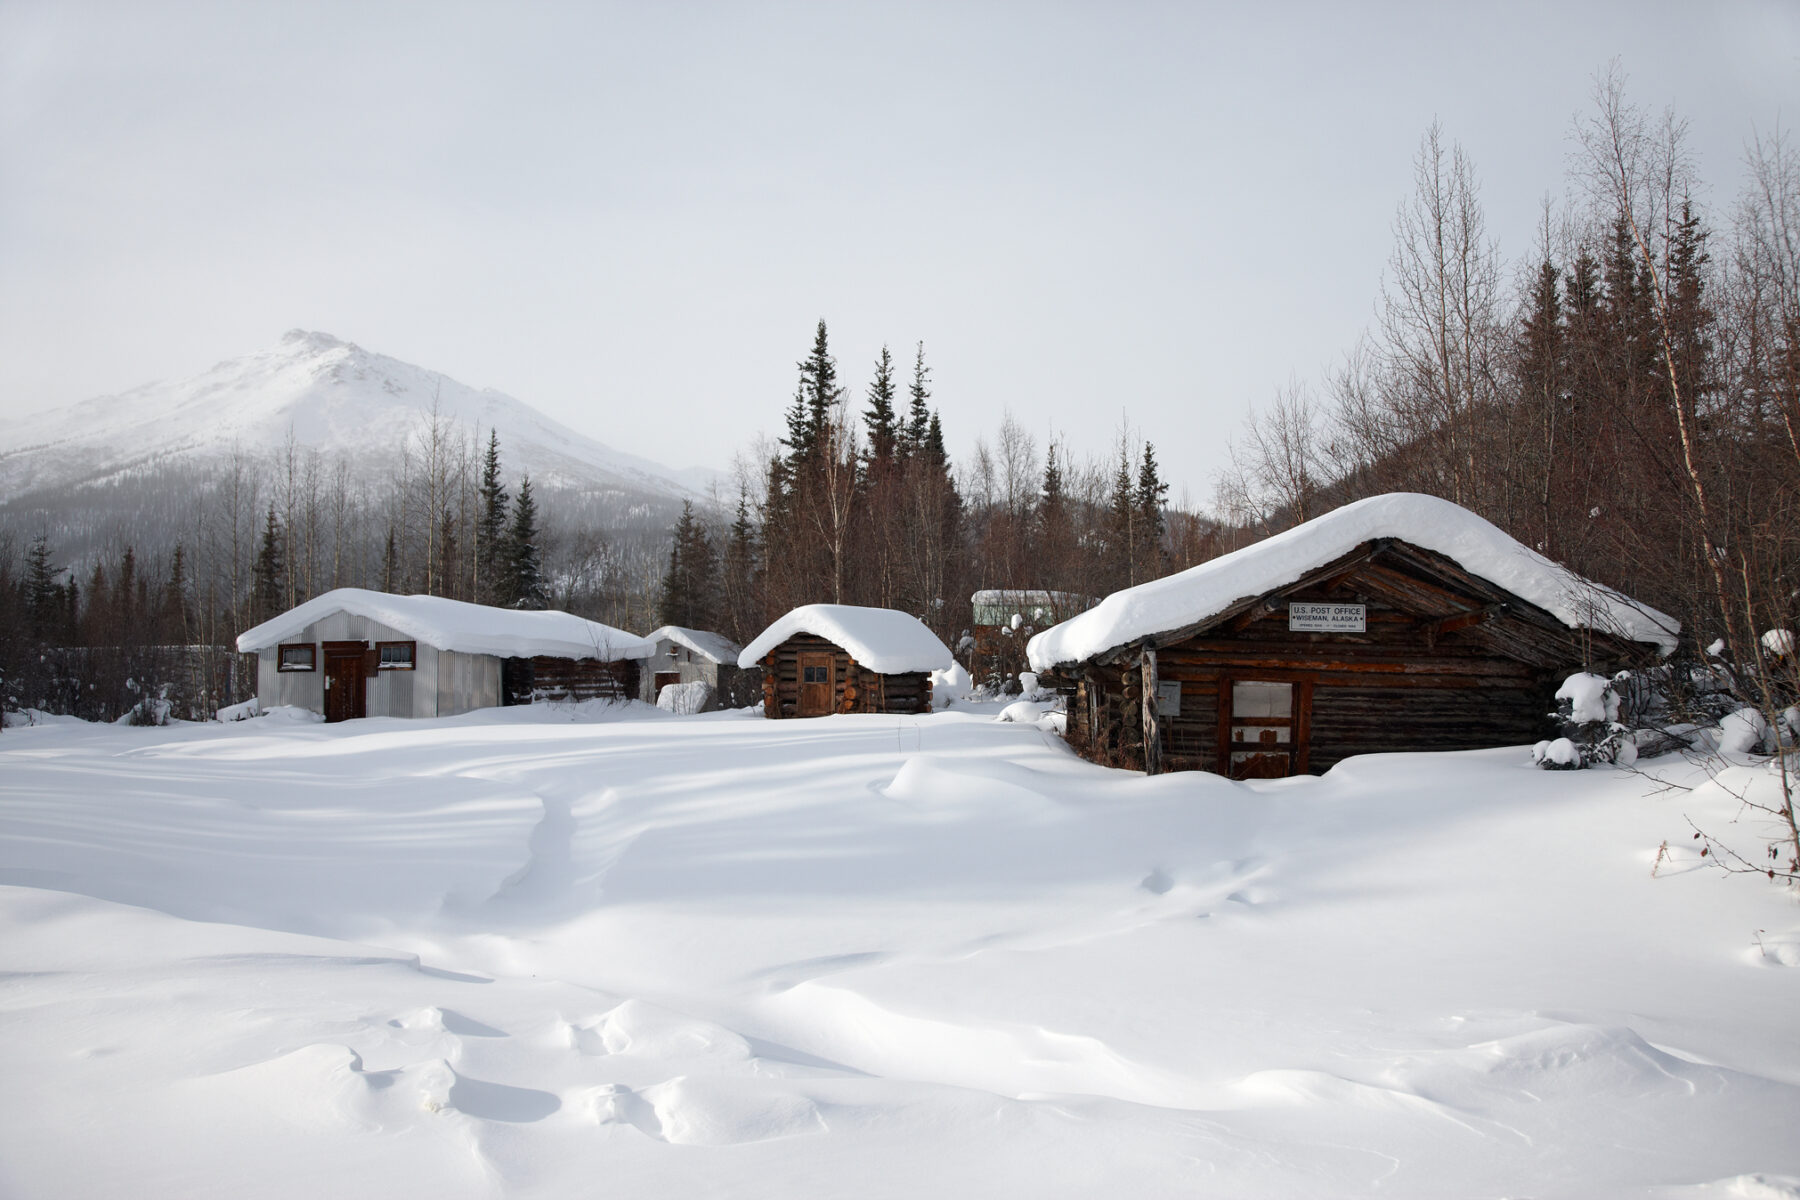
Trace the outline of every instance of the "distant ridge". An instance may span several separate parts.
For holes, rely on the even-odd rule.
[[[718,475],[702,469],[675,469],[613,448],[561,424],[501,391],[471,388],[443,374],[375,353],[326,333],[292,330],[270,349],[223,361],[199,375],[78,402],[0,428],[0,501],[34,490],[98,484],[160,467],[203,464],[240,450],[256,456],[279,453],[292,435],[299,447],[347,457],[359,465],[379,472],[426,420],[433,406],[467,432],[497,430],[508,475],[528,470],[538,485],[667,500],[704,499]]]

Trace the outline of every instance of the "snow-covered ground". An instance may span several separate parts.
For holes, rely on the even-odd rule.
[[[282,712],[240,724],[141,729],[56,723],[0,735],[0,1196],[19,1197],[531,1197],[1800,1196],[1800,908],[1777,886],[1696,869],[1684,813],[1725,829],[1736,808],[1719,787],[1657,793],[1628,771],[1539,772],[1525,750],[1351,759],[1323,778],[1239,784],[1200,774],[1144,778],[1083,764],[1030,721],[993,721],[998,705],[925,717],[853,716],[776,723],[733,713],[681,718],[633,707],[507,709],[436,721],[301,722]],[[1657,763],[1686,785],[1705,782],[1687,766]],[[1662,840],[1676,851],[1652,878]]]

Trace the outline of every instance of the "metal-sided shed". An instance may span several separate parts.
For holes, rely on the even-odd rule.
[[[671,625],[658,628],[644,637],[655,648],[652,655],[640,663],[639,698],[657,704],[663,688],[670,685],[704,683],[711,688],[711,697],[705,709],[748,707],[761,698],[761,669],[741,669],[737,662],[742,648],[721,634]]]
[[[1252,546],[1178,574],[1114,594],[1095,608],[1032,639],[1027,653],[1042,682],[1066,696],[1068,742],[1090,760],[1146,770],[1200,769],[1245,779],[1321,772],[1349,755],[1374,752],[1458,750],[1535,741],[1542,736],[1558,681],[1572,671],[1642,663],[1672,650],[1680,627],[1674,619],[1554,564],[1461,507],[1430,496],[1395,494],[1359,501]]]
[[[953,665],[951,650],[916,617],[895,610],[820,603],[796,608],[774,623],[740,653],[740,667],[762,667],[765,717],[818,717],[835,713],[930,713],[932,695],[931,673]]]
[[[321,713],[330,722],[369,716],[427,717],[446,716],[553,695],[575,699],[635,697],[637,690],[637,661],[649,653],[650,643],[622,631],[560,611],[530,612],[489,607],[432,596],[399,596],[360,589],[334,589],[245,632],[236,641],[240,652],[258,654],[258,700],[265,707],[292,705]]]

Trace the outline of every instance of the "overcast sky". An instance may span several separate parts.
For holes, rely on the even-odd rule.
[[[1744,141],[1800,119],[1800,2],[1493,5],[913,4],[101,4],[0,0],[0,418],[191,373],[309,327],[516,397],[606,442],[669,464],[724,467],[761,432],[777,430],[819,317],[858,400],[884,341],[907,363],[922,339],[953,452],[962,455],[1010,410],[1041,437],[1058,432],[1080,453],[1103,451],[1125,417],[1153,441],[1177,486],[1206,501],[1227,434],[1290,378],[1314,382],[1369,323],[1420,136],[1435,117],[1476,163],[1491,231],[1509,258],[1528,250],[1543,195],[1564,191],[1572,117],[1589,106],[1594,75],[1617,57],[1637,103],[1682,114],[1719,221],[1738,191]]]

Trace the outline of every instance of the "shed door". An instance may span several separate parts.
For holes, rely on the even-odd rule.
[[[835,692],[834,679],[835,655],[828,653],[802,653],[798,655],[799,687],[798,716],[826,715],[833,711]]]
[[[324,713],[327,723],[360,718],[366,716],[365,659],[366,646],[359,642],[327,642],[323,644],[324,666]]]
[[[1230,680],[1228,706],[1222,706],[1224,720],[1221,741],[1228,756],[1225,773],[1234,779],[1279,778],[1307,771],[1307,740],[1311,691],[1310,683]]]

